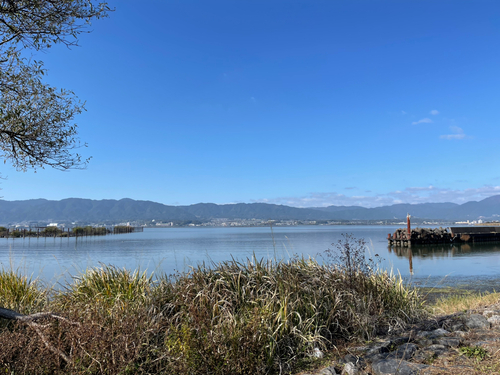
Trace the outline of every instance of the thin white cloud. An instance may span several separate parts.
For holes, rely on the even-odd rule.
[[[413,122],[412,121],[412,125],[416,125],[422,123],[432,123],[433,121],[429,118],[423,118],[423,119]]]
[[[406,115],[408,113],[403,110],[401,111],[402,115]]]
[[[436,190],[436,188],[434,186],[430,185],[427,187],[411,187],[404,189],[407,191],[414,192],[429,191]]]
[[[461,204],[471,201],[478,201],[500,193],[500,186],[492,186],[488,185],[478,188],[472,188],[463,190],[446,188],[442,188],[431,185],[429,186],[416,186],[381,194],[348,196],[334,192],[320,192],[312,193],[306,196],[298,197],[280,197],[272,199],[265,199],[255,200],[252,202],[259,202],[285,205],[295,207],[325,207],[333,205],[338,206],[359,206],[369,208],[391,205],[401,203],[417,204],[426,203],[442,203],[449,202]]]
[[[441,135],[440,137],[441,139],[454,140],[460,140],[466,138],[466,136],[462,128],[455,126],[450,126],[450,130],[455,134],[451,134]]]
[[[431,110],[430,113],[432,115],[438,115],[440,112],[437,110]]]

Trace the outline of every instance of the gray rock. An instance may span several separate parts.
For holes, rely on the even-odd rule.
[[[465,325],[470,329],[489,329],[490,327],[490,322],[488,322],[487,318],[482,315],[478,314],[473,314],[466,318]]]
[[[350,363],[354,364],[358,366],[364,366],[365,364],[364,358],[350,354],[347,354],[340,362],[345,364]]]
[[[490,326],[499,326],[500,324],[500,315],[493,315],[489,317],[488,317],[487,321],[492,325]]]
[[[392,343],[389,339],[388,341],[385,341],[378,343],[371,347],[372,348],[368,351],[370,352],[374,352],[383,353],[389,352],[392,345]]]
[[[401,359],[408,360],[413,357],[414,353],[418,350],[418,346],[412,343],[410,343],[399,346],[396,351],[390,353],[387,357],[387,359]]]
[[[470,343],[471,348],[472,347],[476,346],[483,347],[483,348],[486,347],[491,344],[494,340],[481,340],[483,341],[478,341]]]
[[[463,324],[463,320],[461,317],[457,316],[456,317],[445,319],[439,322],[440,327],[449,331],[452,330],[455,325]]]
[[[426,362],[436,358],[436,356],[434,352],[424,348],[419,350],[414,354],[413,359],[414,360],[420,362]]]
[[[373,353],[365,355],[364,358],[367,362],[371,362],[372,363],[380,361],[385,359],[391,354],[388,352],[384,353]]]
[[[487,318],[489,318],[495,315],[500,315],[500,311],[496,310],[485,310],[482,315],[486,317]]]
[[[391,339],[390,341],[392,345],[398,346],[404,344],[409,343],[410,341],[409,337],[396,337]]]
[[[435,345],[430,345],[425,349],[431,352],[432,352],[434,357],[437,357],[449,351],[448,348],[443,345],[437,344]]]
[[[366,362],[364,358],[350,354],[347,354],[340,362],[345,364],[342,374],[353,375],[360,374],[362,369],[366,366]]]
[[[459,346],[461,342],[460,338],[450,337],[443,337],[436,340],[436,343],[447,347],[455,348]]]
[[[360,374],[360,370],[356,365],[351,362],[349,362],[345,364],[342,372],[342,375],[356,375]]]
[[[432,331],[423,331],[418,333],[417,336],[419,338],[427,339],[431,339],[438,338],[444,336],[450,332],[446,330],[441,328],[439,328]]]
[[[430,367],[426,365],[415,364],[402,360],[398,360],[386,359],[372,364],[372,368],[375,375],[415,375],[419,374],[420,370]]]
[[[338,374],[333,366],[331,366],[326,368],[325,368],[318,372],[319,375],[339,375],[339,372]]]
[[[439,337],[447,335],[449,332],[448,330],[440,328],[431,331],[434,337]]]
[[[453,335],[463,338],[463,337],[467,336],[468,333],[464,331],[460,330],[457,330],[453,332]]]
[[[422,347],[428,346],[434,344],[434,341],[436,340],[428,339],[421,339],[416,342]]]
[[[462,322],[457,322],[451,326],[451,331],[462,331],[467,328],[466,327],[464,323]]]
[[[367,350],[364,356],[365,359],[370,362],[381,360],[386,358],[392,346],[391,340],[387,341],[381,342],[371,346],[369,350]]]

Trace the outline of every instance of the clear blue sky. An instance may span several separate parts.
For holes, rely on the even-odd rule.
[[[81,140],[89,144],[82,155],[93,157],[86,170],[18,172],[4,164],[1,194],[5,200],[82,198],[101,199],[133,198],[175,205],[199,203],[268,202],[295,206],[360,205],[370,207],[401,202],[407,203],[478,200],[500,192],[500,1],[420,0],[416,1],[212,0],[208,1],[114,0],[108,3],[117,9],[106,19],[93,22],[92,33],[80,36],[80,46],[71,50],[60,46],[34,56],[48,68],[47,83],[72,90],[86,103],[87,112],[77,117]]]

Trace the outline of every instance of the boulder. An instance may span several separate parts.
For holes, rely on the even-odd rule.
[[[489,329],[490,327],[490,322],[488,322],[487,318],[482,315],[478,314],[473,314],[466,318],[465,325],[470,329]]]

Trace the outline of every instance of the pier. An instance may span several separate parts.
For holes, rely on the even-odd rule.
[[[143,227],[124,226],[104,227],[95,227],[87,226],[83,227],[65,228],[52,227],[25,228],[17,228],[11,229],[3,227],[0,227],[0,238],[21,238],[58,237],[80,237],[99,236],[113,234],[121,234],[128,233],[143,232]]]
[[[407,228],[402,228],[398,229],[392,234],[388,234],[387,240],[390,246],[403,247],[407,247],[415,245],[440,244],[453,244],[491,242],[500,242],[500,226],[475,226],[439,228],[421,228],[411,229],[410,220],[410,214],[407,217]]]

